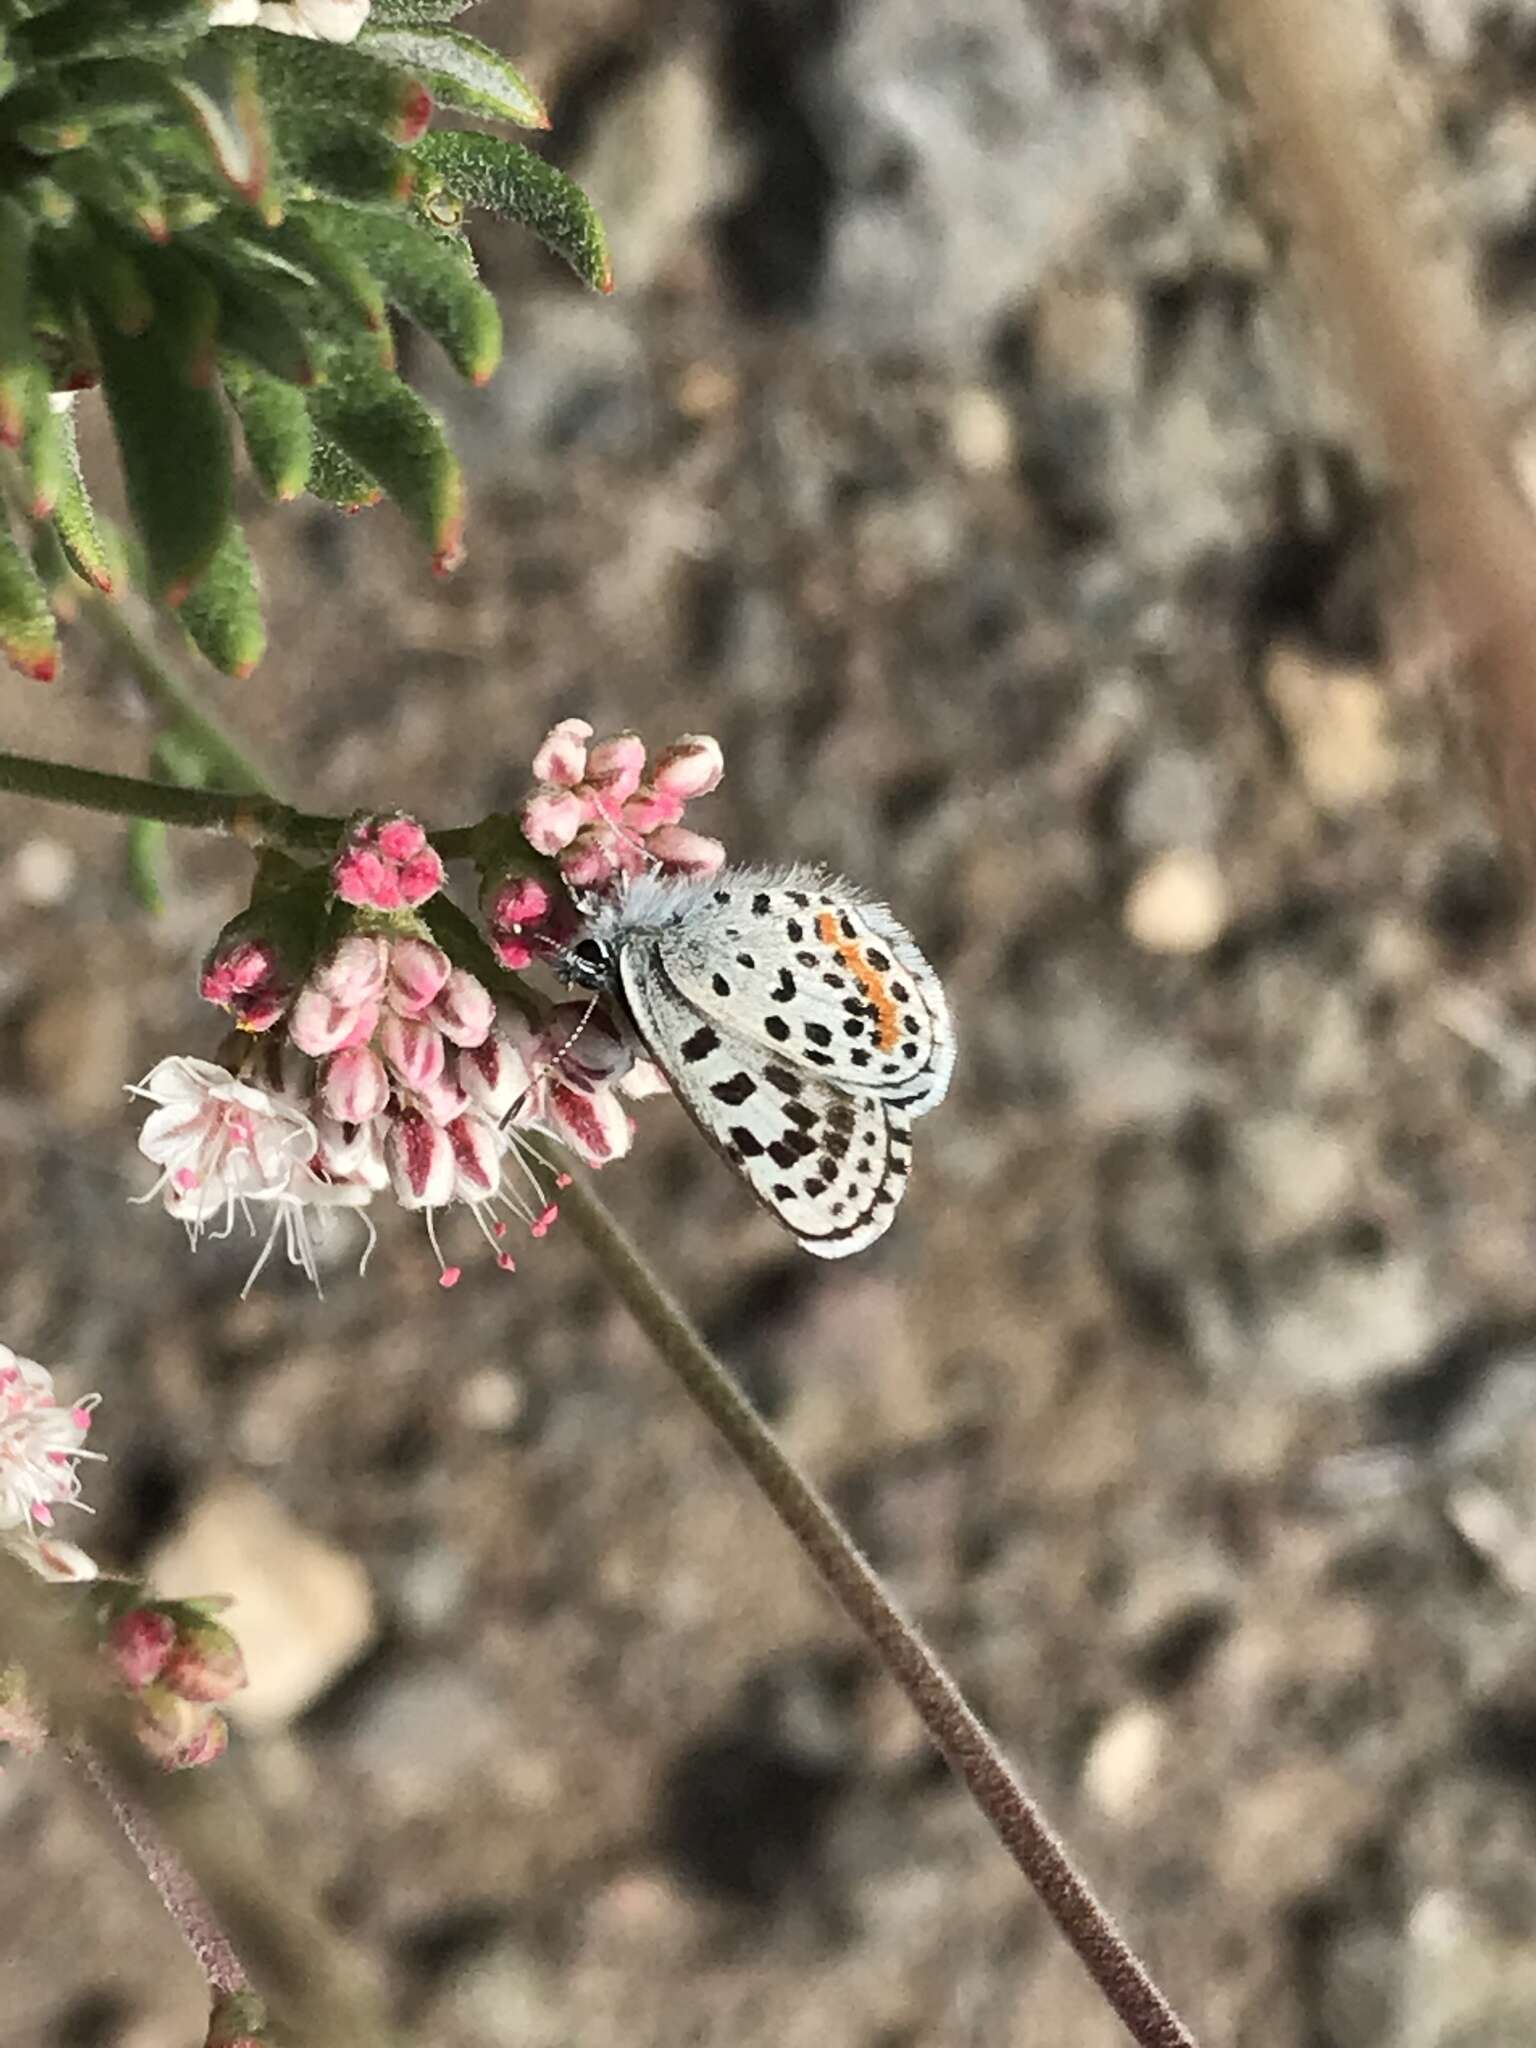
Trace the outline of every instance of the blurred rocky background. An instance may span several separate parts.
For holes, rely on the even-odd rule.
[[[1383,503],[1202,67],[1154,0],[527,0],[470,18],[546,91],[554,157],[584,179],[611,227],[619,291],[598,301],[511,232],[482,244],[510,326],[507,365],[482,394],[421,359],[471,467],[470,560],[441,586],[391,513],[268,512],[253,532],[271,598],[272,652],[249,684],[208,687],[304,804],[397,801],[454,823],[514,801],[552,717],[722,737],[729,780],[699,821],[747,858],[821,860],[890,896],[949,981],[963,1047],[952,1101],[921,1128],[910,1199],[878,1250],[843,1267],[801,1257],[664,1102],[602,1188],[944,1648],[1205,2042],[1285,2048],[1521,2048],[1536,2035],[1536,1002],[1527,909],[1437,685],[1445,650],[1384,530]],[[7,799],[0,831],[0,1336],[103,1394],[94,1547],[154,1567],[166,1592],[233,1590],[253,1676],[229,1773],[268,1816],[274,1881],[297,1872],[374,1962],[406,2039],[440,2048],[1110,2046],[1119,2032],[747,1487],[559,1230],[507,1280],[472,1259],[451,1297],[411,1220],[391,1215],[366,1280],[341,1246],[320,1300],[276,1269],[241,1303],[247,1243],[187,1248],[142,1188],[124,1080],[217,1038],[192,969],[248,876],[233,847],[178,841],[164,916],[136,908],[116,825]],[[0,2039],[6,2048],[180,2048],[201,2038],[199,1980],[96,1809],[46,1760],[0,1779]],[[1409,84],[1431,104],[1444,153],[1425,178],[1475,244],[1513,398],[1536,395],[1536,4],[1408,0],[1391,10]],[[3,744],[136,770],[143,761],[129,684],[77,634],[60,686],[5,691]]]

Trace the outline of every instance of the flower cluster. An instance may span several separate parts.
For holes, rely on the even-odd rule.
[[[440,1211],[466,1209],[505,1271],[515,1268],[506,1240],[514,1223],[541,1238],[559,1213],[554,1197],[566,1180],[530,1141],[540,1133],[596,1168],[628,1152],[634,1129],[625,1101],[666,1087],[623,1018],[595,999],[554,1001],[523,986],[500,1005],[487,984],[492,959],[513,974],[542,962],[559,973],[563,953],[590,907],[642,871],[715,872],[725,850],[681,825],[686,802],[715,788],[723,766],[716,741],[689,736],[658,755],[647,776],[645,747],[631,734],[595,743],[585,722],[568,719],[548,735],[533,761],[538,784],[522,810],[523,837],[556,871],[545,878],[498,856],[481,889],[489,952],[482,974],[453,962],[431,920],[446,872],[420,823],[396,813],[354,820],[323,877],[324,908],[306,927],[293,906],[303,892],[290,881],[234,921],[206,961],[199,988],[239,1027],[229,1066],[181,1056],[162,1060],[133,1092],[153,1103],[139,1145],[160,1176],[143,1200],[158,1196],[196,1244],[204,1234],[226,1235],[242,1220],[264,1241],[247,1287],[277,1247],[318,1286],[318,1236],[338,1210],[359,1213],[367,1234],[364,1265],[376,1237],[367,1210],[381,1194],[423,1217],[446,1287],[461,1276],[437,1248]],[[308,957],[294,964],[300,929]]]
[[[713,738],[689,735],[662,751],[646,774],[646,747],[634,733],[625,733],[590,744],[594,729],[583,719],[566,719],[550,732],[533,759],[536,786],[522,806],[522,829],[531,847],[555,859],[566,888],[583,892],[607,890],[617,879],[658,869],[703,875],[716,873],[726,858],[724,846],[681,825],[687,802],[715,790],[724,771],[721,750]]]
[[[168,1771],[192,1768],[218,1760],[228,1745],[228,1727],[217,1707],[248,1682],[243,1657],[235,1637],[215,1617],[230,1603],[218,1596],[195,1600],[139,1602],[118,1614],[108,1627],[104,1648],[117,1681],[134,1697],[136,1739]]]
[[[98,1567],[83,1550],[53,1534],[54,1509],[62,1505],[83,1507],[78,1461],[102,1455],[83,1448],[99,1398],[93,1393],[66,1407],[56,1398],[52,1376],[43,1366],[0,1345],[0,1542],[45,1578],[65,1583],[94,1579]]]

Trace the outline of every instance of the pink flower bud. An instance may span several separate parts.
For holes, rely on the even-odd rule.
[[[407,907],[418,908],[441,889],[446,879],[445,867],[436,850],[429,847],[402,866],[399,872],[399,884],[401,900]]]
[[[407,1109],[392,1120],[386,1142],[386,1155],[397,1200],[408,1210],[441,1207],[452,1199],[456,1175],[454,1148],[446,1133],[417,1110]]]
[[[538,923],[548,915],[551,900],[546,886],[534,876],[513,875],[504,879],[494,892],[486,909],[487,922],[498,929],[518,929],[525,925]]]
[[[397,865],[411,861],[427,847],[426,831],[415,819],[403,816],[378,821],[375,828],[376,842],[380,854],[388,861]]]
[[[652,781],[656,788],[689,801],[708,794],[717,788],[723,776],[723,754],[718,741],[708,735],[686,735],[659,754],[652,773]]]
[[[402,1016],[418,1016],[428,1008],[448,980],[451,964],[446,954],[435,945],[416,937],[406,937],[395,941],[389,951],[389,1004]]]
[[[627,830],[642,837],[665,825],[677,823],[682,817],[685,806],[683,798],[670,792],[643,785],[623,806],[622,821]]]
[[[390,956],[388,943],[382,936],[353,933],[342,939],[309,976],[309,985],[339,1004],[357,1008],[384,995]]]
[[[457,1079],[468,1100],[485,1115],[498,1122],[508,1114],[529,1086],[529,1072],[522,1058],[500,1031],[493,1031],[479,1046],[460,1051],[456,1064]]]
[[[508,972],[517,973],[524,971],[531,965],[534,957],[532,947],[522,937],[513,935],[503,936],[489,934],[489,942],[493,953],[499,964]]]
[[[193,1614],[181,1622],[176,1629],[174,1647],[158,1675],[160,1685],[184,1700],[208,1704],[219,1703],[247,1684],[247,1675],[240,1646],[230,1631],[209,1617]]]
[[[451,1042],[460,1047],[471,1047],[483,1043],[493,1024],[495,1016],[494,998],[476,976],[464,969],[454,968],[427,1014],[431,1020]]]
[[[414,1091],[415,1105],[435,1124],[445,1128],[470,1106],[468,1097],[456,1078],[446,1070],[437,1080]]]
[[[459,1199],[472,1203],[485,1200],[496,1193],[501,1177],[501,1147],[495,1125],[473,1112],[457,1118],[445,1128],[452,1147],[456,1167],[455,1194]]]
[[[338,855],[332,866],[332,882],[335,894],[343,901],[355,906],[391,910],[399,907],[400,897],[395,871],[372,847],[349,847]]]
[[[355,1125],[367,1122],[386,1108],[390,1094],[390,1085],[383,1063],[369,1045],[355,1045],[337,1052],[327,1061],[320,1093],[325,1110],[339,1123]]]
[[[620,847],[607,827],[584,827],[571,846],[560,856],[561,874],[568,886],[577,889],[598,889],[610,882],[621,870]]]
[[[371,1037],[378,1021],[378,1005],[372,1002],[356,1007],[334,1002],[315,989],[305,989],[295,1003],[289,1021],[289,1038],[300,1051],[316,1058],[322,1058],[348,1045],[364,1043]]]
[[[521,819],[523,834],[535,851],[547,855],[558,854],[576,835],[586,818],[588,806],[584,800],[571,791],[551,789],[536,791],[525,803]]]
[[[583,719],[567,719],[556,724],[547,735],[533,758],[532,770],[535,781],[563,788],[572,788],[582,780],[586,772],[587,752],[585,743],[592,735],[593,727]]]
[[[707,877],[716,873],[725,865],[726,851],[721,842],[678,825],[661,827],[647,839],[647,850],[668,869],[679,873]]]
[[[228,1732],[222,1716],[211,1706],[182,1697],[153,1682],[137,1695],[134,1735],[149,1755],[166,1770],[193,1768],[215,1761],[227,1748]]]
[[[243,1031],[257,1032],[266,1030],[282,1016],[293,996],[293,988],[275,948],[263,939],[241,939],[215,953],[204,966],[199,989],[204,999],[230,1011]]]
[[[106,1648],[110,1661],[125,1684],[136,1691],[153,1681],[161,1672],[175,1644],[177,1628],[169,1615],[153,1607],[133,1608],[114,1622],[106,1637]]]
[[[443,1037],[436,1027],[423,1019],[403,1018],[391,1012],[386,1014],[378,1035],[379,1047],[387,1064],[406,1086],[415,1089],[428,1087],[443,1074],[445,1056]]]
[[[611,817],[639,786],[645,764],[645,747],[635,733],[624,733],[603,741],[589,751],[586,778],[587,787],[600,797],[600,810]]]
[[[635,1126],[612,1089],[604,1086],[588,1091],[551,1078],[548,1091],[549,1112],[558,1138],[587,1163],[596,1168],[628,1153]]]
[[[382,1115],[355,1126],[343,1126],[322,1113],[316,1120],[318,1146],[314,1165],[335,1183],[348,1186],[355,1185],[361,1190],[379,1192],[390,1183],[383,1150],[387,1121]]]

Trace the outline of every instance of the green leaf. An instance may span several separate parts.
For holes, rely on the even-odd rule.
[[[432,98],[420,78],[378,62],[363,53],[360,46],[316,42],[259,28],[223,31],[222,36],[249,48],[256,60],[263,96],[284,136],[290,124],[299,129],[316,114],[346,117],[401,144],[415,141],[426,129],[432,110]]]
[[[434,101],[445,107],[501,119],[532,129],[549,129],[550,117],[540,97],[512,65],[473,37],[447,29],[416,26],[375,26],[371,20],[352,47],[394,64],[403,65],[423,79]]]
[[[118,439],[129,503],[145,542],[150,583],[155,594],[174,605],[208,566],[222,541],[232,502],[232,462],[224,415],[213,381],[213,346],[218,307],[215,295],[198,270],[174,252],[150,251],[154,317],[142,334],[124,334],[93,293],[88,301],[106,398]]]
[[[338,355],[331,368],[331,380],[310,393],[311,410],[320,431],[380,483],[432,549],[435,567],[444,572],[456,565],[462,552],[463,494],[461,471],[436,418],[406,384],[358,356],[344,362]]]
[[[51,681],[57,672],[58,650],[56,627],[44,587],[29,560],[16,545],[9,532],[0,525],[0,654],[18,671],[32,680]]]
[[[23,431],[28,377],[35,361],[32,325],[30,252],[36,223],[10,198],[0,194],[0,445],[19,447]]]
[[[114,150],[109,157],[103,150],[94,149],[55,162],[50,168],[53,180],[78,200],[156,242],[164,244],[170,237],[161,184],[126,152]]]
[[[308,486],[314,453],[314,439],[308,407],[302,394],[290,384],[237,360],[225,360],[220,364],[225,388],[239,417],[250,462],[264,490],[275,500],[286,501],[298,496]]]
[[[316,379],[315,359],[306,332],[305,315],[311,311],[304,293],[269,269],[262,275],[249,249],[226,238],[216,243],[210,238],[196,247],[218,304],[217,332],[220,349],[235,351],[274,376],[294,385],[308,385]]]
[[[162,915],[164,908],[163,880],[167,864],[167,830],[161,821],[140,818],[129,821],[125,844],[125,862],[128,884],[141,909],[155,918]]]
[[[389,299],[439,342],[460,373],[476,384],[486,383],[500,359],[502,336],[500,314],[493,297],[474,279],[462,245],[447,245],[425,226],[383,211],[319,202],[295,207],[292,215],[323,243],[351,257],[380,281]]]
[[[523,145],[506,138],[470,131],[433,131],[411,153],[423,173],[421,197],[429,203],[435,190],[445,190],[464,205],[481,207],[514,219],[528,227],[594,288],[605,293],[612,290],[612,270],[604,232],[592,205],[574,182]]]
[[[265,640],[255,568],[239,525],[231,518],[210,563],[178,609],[179,620],[198,649],[218,669],[241,680],[251,675],[264,650]]]
[[[40,365],[36,365],[27,380],[21,462],[31,491],[30,514],[35,519],[47,519],[52,513],[65,486],[69,462],[59,417],[52,408],[50,383]]]
[[[474,0],[373,0],[370,21],[390,25],[437,25],[449,22],[467,10]]]
[[[40,65],[71,63],[87,58],[149,55],[151,51],[173,53],[207,30],[207,10],[200,0],[72,0],[72,4],[55,7],[11,28],[7,47],[24,72]]]
[[[340,318],[324,322],[335,338],[342,339],[359,328],[378,337],[379,356],[383,367],[393,367],[394,352],[384,293],[365,265],[338,245],[320,240],[297,213],[291,211],[281,224],[268,232],[266,247],[302,268],[316,289],[324,295],[323,303]]]
[[[284,132],[281,151],[290,174],[301,184],[346,200],[367,203],[398,203],[409,196],[414,182],[414,167],[410,153],[400,149],[373,130],[338,117],[315,117]]]
[[[272,167],[272,149],[254,56],[227,37],[208,36],[195,46],[181,71],[170,78],[171,87],[192,119],[213,164],[229,186],[264,214],[274,209],[267,190]]]
[[[350,513],[376,505],[383,496],[381,485],[322,433],[315,432],[313,460],[308,487],[310,494],[321,501]]]
[[[78,455],[72,411],[58,415],[65,444],[67,472],[53,515],[54,528],[75,573],[105,595],[115,595],[115,581],[109,551],[100,532],[82,474]]]

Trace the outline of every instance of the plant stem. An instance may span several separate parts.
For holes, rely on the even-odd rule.
[[[1196,2048],[1193,2038],[1074,1865],[1065,1848],[940,1660],[901,1611],[826,1500],[795,1465],[682,1309],[650,1273],[636,1248],[599,1199],[578,1182],[566,1191],[561,1204],[645,1334],[740,1461],[754,1483],[917,1711],[924,1727],[1139,2048]]]
[[[109,1808],[169,1914],[185,1938],[214,1994],[230,1994],[250,1990],[250,1977],[190,1871],[143,1808],[133,1800],[95,1750],[78,1743],[68,1753]]]
[[[301,812],[266,794],[195,789],[0,751],[0,790],[111,815],[157,821],[173,826],[236,837],[254,848],[269,846],[293,852],[323,853],[333,851],[348,822],[340,817]],[[479,842],[479,826],[429,829],[430,840],[445,860],[472,858]],[[543,865],[530,853],[529,870]]]

